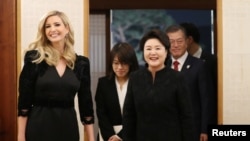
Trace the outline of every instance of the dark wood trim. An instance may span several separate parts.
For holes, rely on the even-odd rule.
[[[90,9],[90,14],[105,14],[105,15],[109,14],[110,10],[109,9],[107,10],[94,10]]]
[[[16,19],[17,15],[16,4],[16,0],[2,0],[0,6],[0,14],[1,12],[0,21],[0,47],[1,51],[0,60],[1,71],[0,76],[0,105],[0,141],[15,141],[16,139],[17,116],[16,112],[17,102],[17,21]]]
[[[105,0],[107,1],[99,0],[90,0],[90,9],[93,10],[98,10],[117,9],[197,9],[195,10],[202,9],[216,9],[216,0]]]

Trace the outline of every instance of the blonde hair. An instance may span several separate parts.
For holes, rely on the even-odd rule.
[[[36,50],[38,51],[37,58],[32,62],[37,64],[45,60],[47,64],[51,66],[55,66],[61,57],[65,59],[66,61],[67,66],[72,69],[74,68],[76,58],[76,54],[74,50],[74,34],[73,29],[70,23],[68,18],[63,12],[57,11],[51,11],[44,15],[40,21],[38,26],[38,30],[36,40],[29,45],[27,50],[26,51],[32,50]],[[47,38],[45,32],[45,25],[48,18],[52,16],[56,16],[60,17],[65,27],[67,27],[69,31],[67,35],[65,37],[65,46],[63,54],[61,54],[53,47],[52,47],[51,43]]]

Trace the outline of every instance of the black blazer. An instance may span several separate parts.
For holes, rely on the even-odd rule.
[[[110,79],[107,76],[99,78],[97,88],[95,97],[96,105],[96,111],[98,120],[98,124],[101,132],[101,134],[104,140],[107,141],[111,136],[116,134],[113,128],[114,125],[122,125],[122,115],[120,107],[118,95],[114,77]],[[122,138],[122,129],[117,135]]]
[[[209,103],[209,107],[211,107],[211,118],[209,122],[211,124],[217,124],[218,118],[217,119],[218,113],[217,115],[218,109],[218,103],[217,105],[218,99],[218,91],[217,74],[217,56],[207,52],[203,51],[202,52],[200,59],[201,59],[205,62],[205,66],[210,73],[211,76],[214,89],[214,93],[212,93],[212,99],[210,105]]]
[[[180,71],[184,76],[186,81],[189,86],[192,102],[194,113],[196,136],[197,140],[199,139],[200,133],[207,133],[207,128],[209,120],[211,115],[210,113],[209,104],[211,100],[211,93],[213,92],[213,88],[211,80],[211,77],[209,77],[209,74],[204,65],[204,61],[190,55],[189,54],[185,61],[181,70]],[[171,67],[172,61],[170,60],[167,67]]]
[[[130,80],[129,81],[127,93],[124,105],[123,130],[123,141],[194,141],[193,137],[194,137],[193,127],[194,127],[193,121],[194,121],[193,117],[191,101],[190,96],[188,92],[188,87],[184,80],[184,77],[179,73],[169,68],[165,68],[157,72],[156,72],[154,81],[153,81],[151,72],[149,72],[147,68],[143,68],[131,74]]]
[[[201,59],[205,62],[205,66],[209,71],[209,72],[211,75],[214,87],[215,87],[215,90],[217,90],[217,56],[207,52],[203,51],[202,52],[200,59]]]

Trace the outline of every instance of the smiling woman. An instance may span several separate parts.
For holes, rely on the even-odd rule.
[[[197,24],[200,31],[201,37],[200,43],[203,49],[209,52],[214,53],[213,26],[213,10],[190,10],[186,9],[184,10],[178,9],[178,10],[163,8],[165,9],[140,9],[112,9],[111,14],[112,12],[111,23],[111,37],[112,45],[118,42],[125,41],[129,43],[133,46],[136,51],[137,57],[140,65],[142,66],[146,63],[142,59],[142,53],[139,49],[139,41],[142,35],[146,33],[149,29],[158,29],[165,30],[169,26],[173,24],[177,24],[181,22],[185,22],[187,21],[192,22]],[[184,39],[170,40],[171,43],[181,44]],[[202,18],[204,20],[199,20]]]
[[[168,38],[165,33],[160,30],[151,30],[142,37],[140,44],[140,48],[144,55],[144,59],[147,64],[146,67],[137,71],[131,75],[128,86],[127,93],[124,104],[123,117],[123,141],[143,141],[147,140],[164,141],[168,140],[181,141],[194,141],[194,136],[193,113],[188,88],[183,76],[179,73],[166,67],[165,61],[169,52],[170,43]],[[161,130],[154,130],[159,129]]]
[[[78,106],[80,113],[80,119],[85,128],[89,138],[89,141],[94,141],[94,129],[93,131],[94,115],[92,97],[90,87],[90,67],[88,57],[77,55],[74,49],[74,34],[73,29],[67,16],[62,11],[49,11],[40,21],[36,40],[30,44],[25,53],[24,64],[19,79],[18,113],[18,140],[21,141],[25,140],[28,141],[52,141],[56,140],[67,141],[79,141],[79,128],[77,122],[77,117],[74,105],[75,105],[74,100],[77,95],[79,105]]]
[[[39,0],[35,1],[29,0],[21,1],[19,5],[20,21],[19,26],[20,24],[20,31],[18,35],[20,39],[19,52],[20,55],[18,59],[19,66],[18,70],[19,68],[18,75],[24,63],[22,57],[23,59],[24,52],[23,52],[32,40],[33,40],[37,30],[37,25],[43,15],[49,11],[53,10],[57,10],[62,11],[67,14],[69,19],[71,19],[71,25],[77,29],[74,33],[74,48],[75,52],[79,55],[84,54],[87,58],[88,52],[88,38],[85,37],[88,35],[88,0],[77,0],[76,2],[72,3],[65,0],[58,1],[54,0]],[[87,135],[84,136],[84,130],[82,124],[80,120],[80,113],[78,107],[78,98],[76,97],[74,98],[75,103],[76,115],[78,120],[79,134],[80,140],[86,139]],[[58,65],[57,68],[61,69],[52,69],[53,72],[57,73],[56,75],[60,76],[64,78],[70,69],[69,68],[65,69],[65,66]],[[54,40],[62,34],[57,31],[52,33],[50,37],[57,36]],[[71,57],[64,56],[64,58],[60,64],[65,64],[62,62]],[[67,37],[71,36],[67,34]],[[61,70],[60,72],[55,70]]]

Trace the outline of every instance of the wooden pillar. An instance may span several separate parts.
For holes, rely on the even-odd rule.
[[[0,141],[16,141],[16,126],[17,120],[16,111],[17,87],[17,74],[16,68],[17,70],[17,63],[16,65],[17,59],[17,33],[16,26],[17,28],[16,15],[17,15],[16,8],[16,0],[2,0],[0,6],[0,14],[1,12],[0,21],[0,51],[0,67],[1,65],[0,74]]]

